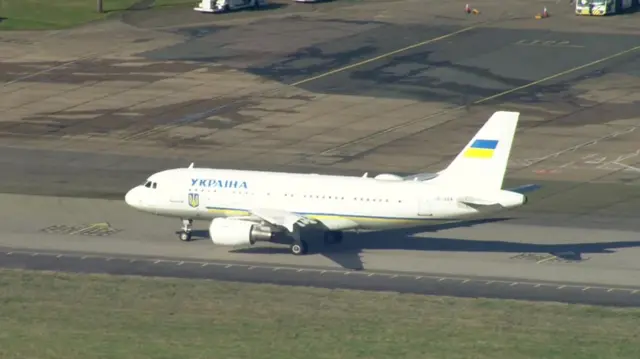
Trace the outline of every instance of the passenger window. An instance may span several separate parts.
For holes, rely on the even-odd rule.
[[[156,189],[157,185],[157,183],[155,182],[153,182],[152,187],[154,189]]]
[[[147,181],[144,186],[147,188],[150,188],[151,184],[151,182],[149,181]]]

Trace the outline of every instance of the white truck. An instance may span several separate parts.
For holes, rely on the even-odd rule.
[[[634,0],[575,0],[575,15],[592,16],[602,16],[621,13],[632,9],[636,5]]]
[[[210,13],[218,13],[249,8],[258,8],[267,4],[266,0],[201,0],[197,7],[194,8],[195,11]]]

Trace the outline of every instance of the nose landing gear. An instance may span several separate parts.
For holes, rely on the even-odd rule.
[[[193,220],[191,219],[183,219],[182,222],[183,224],[182,229],[179,233],[179,239],[182,241],[186,242],[191,241],[192,233],[192,228]]]

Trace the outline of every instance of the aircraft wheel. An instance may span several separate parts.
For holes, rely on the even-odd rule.
[[[179,237],[181,241],[186,242],[190,241],[191,239],[191,233],[186,232],[182,231],[184,232],[180,232]]]
[[[290,249],[291,253],[295,255],[303,255],[307,253],[308,251],[308,246],[306,242],[305,241],[301,241],[299,242],[295,242],[291,244]]]

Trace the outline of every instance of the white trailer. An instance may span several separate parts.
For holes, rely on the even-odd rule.
[[[267,5],[267,0],[201,0],[197,7],[194,8],[195,11],[210,13],[218,13],[249,8],[258,8]]]
[[[634,6],[635,0],[575,0],[576,7],[575,10],[575,15],[590,16],[602,16],[620,13],[631,10]]]

